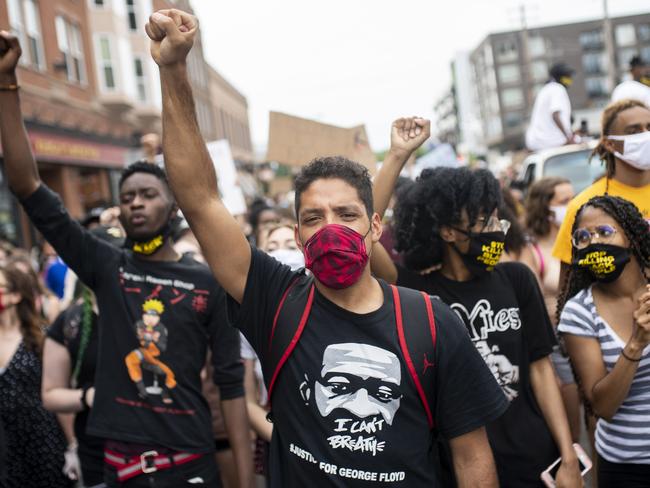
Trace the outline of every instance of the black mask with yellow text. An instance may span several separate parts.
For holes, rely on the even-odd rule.
[[[127,236],[125,240],[124,247],[131,250],[137,254],[148,256],[152,255],[162,248],[165,243],[170,237],[172,230],[171,222],[167,222],[160,230],[156,232],[149,238],[141,240],[134,240]]]
[[[505,233],[499,231],[494,232],[476,233],[467,233],[470,239],[469,248],[467,253],[462,253],[458,251],[465,265],[472,274],[476,276],[480,276],[486,273],[494,270],[494,266],[499,262],[505,246]]]
[[[588,270],[592,277],[596,280],[603,283],[609,283],[615,281],[621,274],[631,257],[629,249],[619,246],[607,244],[591,244],[585,248],[576,251],[572,265],[578,269]]]

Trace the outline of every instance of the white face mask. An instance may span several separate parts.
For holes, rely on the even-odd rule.
[[[303,253],[299,250],[281,249],[273,251],[267,253],[273,257],[281,263],[287,265],[291,267],[292,271],[302,268],[305,266]]]
[[[554,223],[559,227],[562,223],[565,218],[568,206],[566,205],[561,205],[559,206],[550,206],[549,208],[552,213],[551,218]]]
[[[624,145],[623,153],[614,152],[615,156],[636,168],[643,171],[650,170],[650,131],[646,131],[640,133],[623,136],[608,136],[609,140],[623,141]]]

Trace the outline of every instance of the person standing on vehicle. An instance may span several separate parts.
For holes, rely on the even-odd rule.
[[[650,219],[650,109],[638,100],[622,100],[611,104],[604,110],[601,121],[602,133],[599,143],[593,153],[606,163],[606,175],[578,194],[568,205],[565,217],[559,230],[552,252],[554,256],[562,261],[561,285],[563,283],[571,262],[571,230],[578,209],[592,197],[603,195],[620,196],[635,204],[645,219]]]
[[[574,70],[564,63],[556,63],[549,71],[550,79],[539,92],[534,104],[529,127],[526,134],[526,145],[529,150],[536,151],[557,147],[576,142],[576,138],[571,129],[571,104],[567,90],[573,81]]]
[[[634,56],[630,61],[630,72],[632,79],[624,81],[615,88],[612,94],[612,102],[615,102],[626,99],[631,99],[643,102],[646,106],[650,107],[650,64],[644,60],[639,56]]]

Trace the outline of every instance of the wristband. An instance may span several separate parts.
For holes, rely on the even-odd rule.
[[[82,388],[81,398],[82,410],[83,412],[87,411],[91,408],[87,402],[87,394],[88,390],[93,386],[91,385],[87,385]]]
[[[626,355],[624,349],[621,350],[621,355],[626,359],[631,362],[639,362],[641,361],[643,356],[642,356],[637,359],[632,358]]]
[[[20,87],[19,86],[18,84],[9,84],[7,85],[0,85],[0,91],[18,91]]]

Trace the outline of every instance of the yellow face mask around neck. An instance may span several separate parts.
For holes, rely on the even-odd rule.
[[[569,87],[573,84],[573,80],[571,77],[563,76],[559,79],[560,83],[567,87]]]

